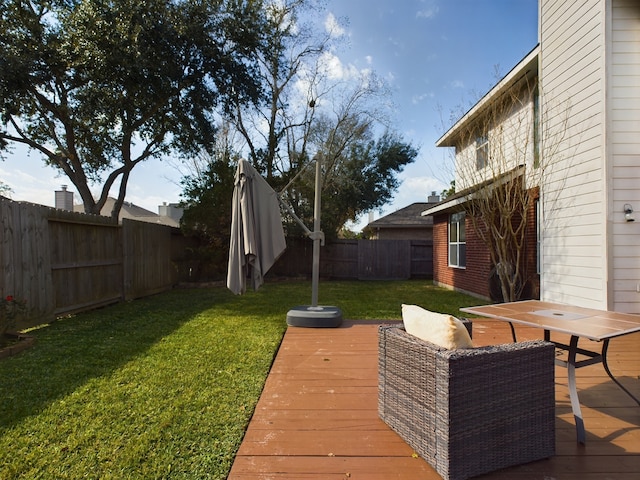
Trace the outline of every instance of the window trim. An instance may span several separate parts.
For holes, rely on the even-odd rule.
[[[486,135],[478,135],[475,140],[476,162],[476,169],[481,170],[489,165],[489,136],[485,134]]]
[[[449,215],[447,232],[448,258],[448,266],[452,268],[466,269],[466,214],[463,210],[462,212],[456,212]],[[452,260],[452,248],[455,249],[456,256],[455,263]],[[455,237],[452,241],[452,230],[455,226]]]

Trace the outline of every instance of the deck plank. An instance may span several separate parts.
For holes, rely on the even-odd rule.
[[[277,479],[342,480],[364,479],[371,480],[413,479],[436,480],[441,477],[423,460],[417,457],[407,444],[377,417],[377,344],[378,324],[387,322],[345,321],[342,327],[333,329],[288,328],[230,473],[229,480]],[[573,480],[635,480],[640,470],[640,407],[610,381],[600,364],[578,369],[578,387],[587,434],[587,445],[578,445],[568,393],[565,369],[556,366],[556,455],[552,458],[491,473],[476,478],[496,480],[562,479]],[[625,386],[640,397],[640,332],[610,341],[609,366]],[[475,346],[511,342],[511,334],[507,324],[491,320],[474,320],[473,337]],[[541,332],[536,329],[517,327],[518,340],[541,338]],[[580,346],[592,349],[600,347],[594,341]]]

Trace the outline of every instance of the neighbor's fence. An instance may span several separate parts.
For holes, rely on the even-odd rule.
[[[20,323],[22,327],[50,321],[57,316],[90,309],[119,301],[132,299],[168,290],[178,282],[179,266],[184,257],[185,241],[179,229],[125,219],[121,225],[107,217],[70,212],[33,204],[0,198],[0,296],[10,295],[27,300],[27,320]]]
[[[433,242],[429,240],[335,240],[321,248],[320,259],[320,275],[325,278],[338,279],[383,280],[402,280],[414,278],[433,278]],[[289,276],[310,276],[312,267],[312,241],[305,239],[288,240],[286,251],[270,271],[270,275]]]

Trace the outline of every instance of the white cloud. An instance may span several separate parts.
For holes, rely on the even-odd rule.
[[[464,89],[465,87],[464,82],[460,80],[452,80],[450,84],[452,88],[459,88]]]
[[[326,17],[324,27],[325,25],[325,30],[329,33],[331,37],[336,38],[343,36],[346,32],[344,28],[340,24],[336,18],[332,13],[328,13],[327,18]]]
[[[422,18],[431,19],[435,17],[439,12],[439,8],[434,2],[422,0],[421,4],[422,3],[427,3],[427,5],[416,13],[416,18]]]
[[[418,11],[416,15],[419,18],[425,18],[430,19],[434,17],[438,12],[438,8],[436,7],[432,8]]]
[[[394,73],[392,72],[387,72],[387,73],[385,76],[386,80],[390,83],[388,84],[394,84],[395,80],[396,82],[396,77]]]
[[[403,192],[402,196],[408,199],[412,198],[416,201],[426,201],[428,196],[433,192],[439,193],[447,187],[442,182],[434,177],[427,176],[408,176],[403,181],[400,191]]]
[[[336,55],[330,52],[324,52],[319,61],[322,68],[327,74],[330,79],[337,80],[345,80],[358,77],[361,74],[356,67],[351,64],[346,64]]]
[[[429,92],[427,93],[420,94],[418,95],[414,95],[411,100],[412,104],[416,104],[420,103],[424,100],[430,98],[434,98],[435,96],[434,92]]]

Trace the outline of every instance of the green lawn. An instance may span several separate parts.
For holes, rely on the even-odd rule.
[[[183,478],[187,479],[226,478],[286,327],[286,313],[289,308],[310,303],[311,287],[309,282],[265,284],[259,291],[236,297],[223,287],[200,289],[183,289],[66,318],[30,332],[37,338],[35,346],[21,355],[0,362],[0,479],[128,479]],[[400,319],[400,303],[416,303],[427,308],[457,314],[460,307],[481,303],[477,299],[431,286],[429,281],[401,282],[320,282],[320,304],[340,306],[346,319]]]

